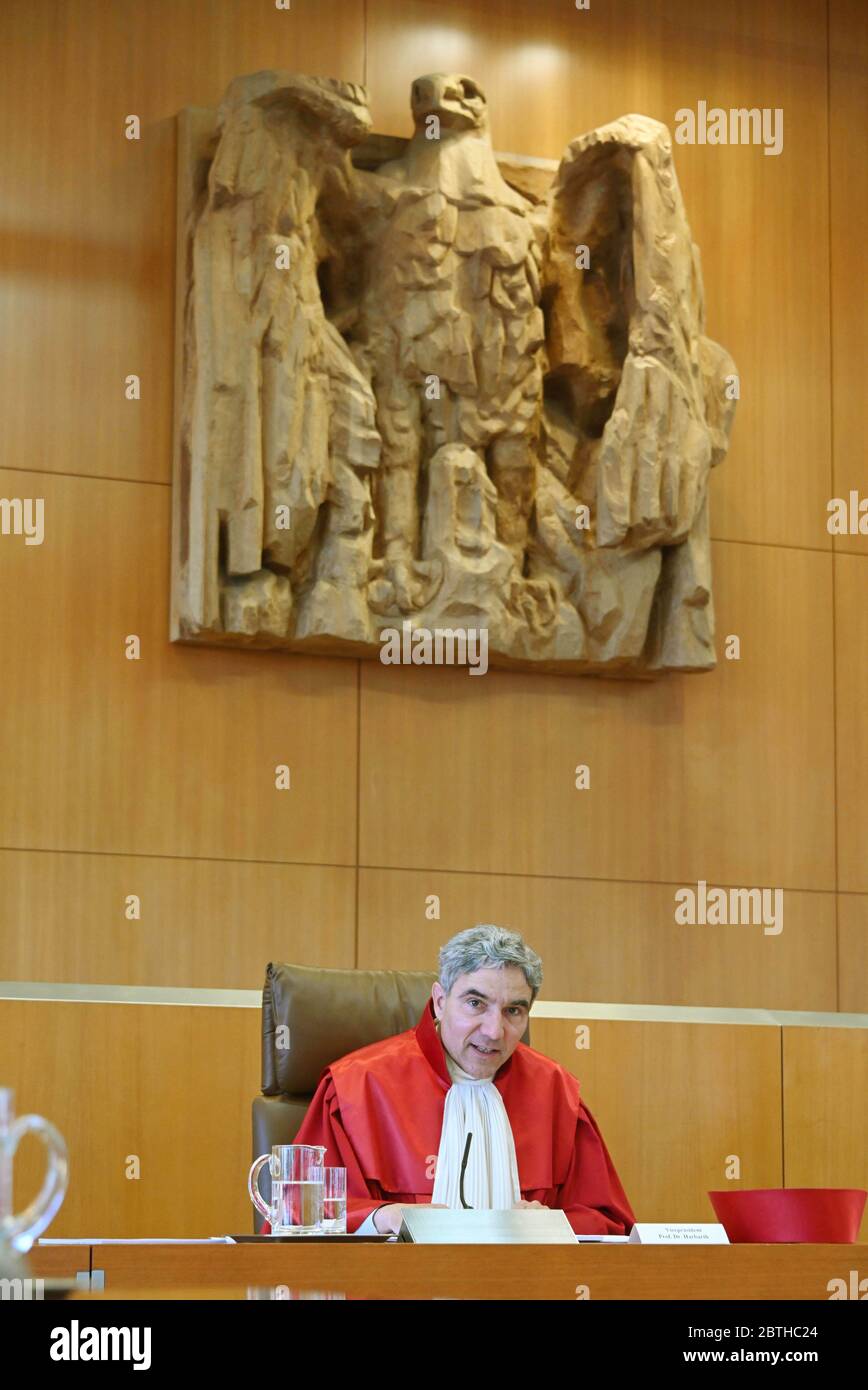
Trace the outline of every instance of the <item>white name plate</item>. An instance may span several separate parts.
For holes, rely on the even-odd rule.
[[[631,1230],[628,1243],[659,1244],[673,1243],[678,1244],[695,1244],[700,1243],[729,1244],[728,1237],[722,1224],[716,1223],[636,1223]]]
[[[534,1208],[495,1210],[442,1209],[423,1204],[407,1205],[403,1209],[403,1218],[398,1241],[425,1244],[444,1244],[523,1243],[534,1244],[565,1243],[575,1245],[575,1235],[562,1209]]]

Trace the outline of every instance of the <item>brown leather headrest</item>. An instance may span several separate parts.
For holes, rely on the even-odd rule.
[[[416,1026],[436,978],[436,973],[381,970],[330,969],[279,963],[268,964],[263,995],[262,1091],[265,1096],[313,1094],[323,1069],[349,1052]],[[278,1038],[277,1028],[285,1029]]]

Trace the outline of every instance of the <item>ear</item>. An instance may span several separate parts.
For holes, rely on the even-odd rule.
[[[445,992],[439,982],[435,981],[432,986],[432,999],[435,1015],[438,1019],[441,1017],[443,1008],[443,1001],[446,997]]]

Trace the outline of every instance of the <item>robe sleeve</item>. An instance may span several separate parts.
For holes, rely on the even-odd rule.
[[[345,1167],[347,1171],[347,1233],[355,1233],[366,1217],[387,1201],[378,1183],[365,1177],[350,1138],[342,1124],[336,1090],[328,1068],[323,1076],[305,1115],[303,1122],[293,1142],[300,1144],[314,1144],[326,1146],[325,1166]],[[264,1234],[271,1233],[267,1221],[262,1228]]]
[[[576,1234],[628,1235],[635,1218],[599,1129],[590,1111],[580,1102],[580,1114],[576,1125],[575,1142],[570,1166],[563,1184],[557,1189],[558,1205],[565,1213]]]

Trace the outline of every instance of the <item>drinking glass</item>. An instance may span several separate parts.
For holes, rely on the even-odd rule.
[[[322,1228],[325,1233],[338,1234],[346,1234],[346,1167],[326,1167],[321,1169],[323,1185],[323,1205]]]

